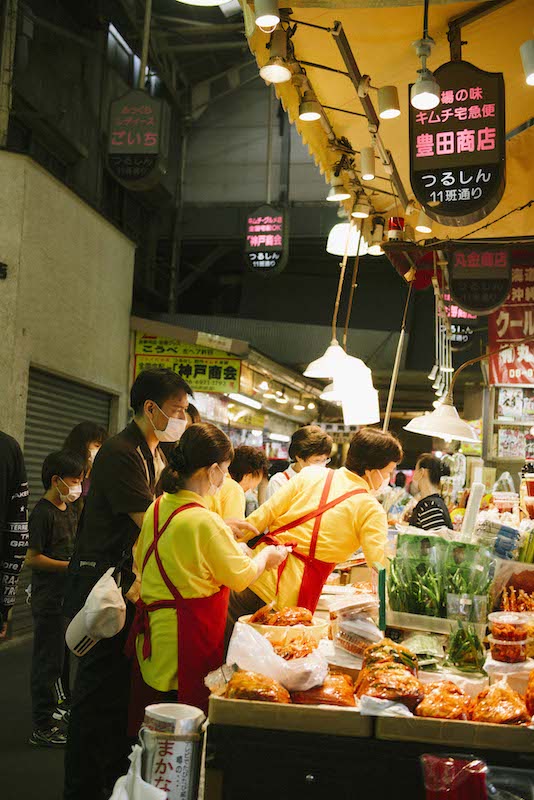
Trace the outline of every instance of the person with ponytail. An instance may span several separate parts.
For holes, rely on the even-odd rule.
[[[413,476],[413,480],[418,486],[420,498],[411,515],[410,522],[412,526],[427,530],[445,527],[452,529],[452,524],[448,509],[440,493],[440,486],[441,478],[450,475],[450,470],[440,459],[430,453],[425,453],[419,456]]]
[[[204,684],[205,676],[224,662],[224,636],[230,590],[242,591],[257,580],[261,574],[282,564],[288,552],[284,546],[269,546],[251,559],[252,553],[237,543],[231,528],[215,513],[206,509],[206,498],[219,490],[225,480],[234,452],[229,438],[215,426],[207,423],[193,425],[186,430],[170,456],[170,461],[161,478],[163,493],[147,511],[137,545],[135,560],[140,579],[140,595],[129,641],[129,649],[135,658],[130,711],[130,734],[134,735],[142,722],[145,704],[167,700],[194,705],[207,711],[208,691]]]

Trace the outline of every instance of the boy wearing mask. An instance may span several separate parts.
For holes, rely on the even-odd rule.
[[[63,747],[66,742],[65,732],[54,722],[62,715],[58,710],[67,698],[62,681],[65,663],[65,619],[63,611],[63,599],[67,570],[73,549],[77,518],[72,506],[81,494],[84,475],[84,460],[76,454],[63,450],[48,455],[43,463],[42,478],[45,493],[36,505],[29,519],[29,547],[25,563],[33,570],[31,603],[34,629],[31,681],[33,732],[28,743],[36,746]]]

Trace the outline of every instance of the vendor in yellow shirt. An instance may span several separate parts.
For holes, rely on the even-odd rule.
[[[225,520],[241,520],[245,519],[246,499],[245,494],[250,490],[254,491],[268,473],[269,461],[264,451],[260,448],[244,445],[235,448],[234,457],[228,469],[229,474],[225,479],[219,491],[214,495],[207,497],[205,502],[208,509],[217,513]]]
[[[207,710],[208,691],[204,685],[205,676],[223,663],[223,648],[229,589],[240,592],[257,580],[264,570],[278,567],[288,555],[285,547],[268,546],[251,558],[252,553],[236,542],[230,529],[217,514],[206,510],[205,498],[221,487],[233,456],[232,444],[223,432],[212,424],[196,424],[186,430],[170,457],[170,463],[162,475],[163,495],[147,510],[137,545],[135,560],[140,576],[140,596],[130,637],[130,647],[135,649],[129,731],[135,731],[142,721],[145,704],[171,699]],[[257,531],[243,523],[253,536]]]
[[[277,572],[264,573],[244,592],[232,592],[229,609],[230,622],[234,622],[242,615],[254,612],[267,603],[274,602],[276,607],[303,606],[315,611],[324,583],[337,563],[345,560],[361,546],[368,564],[386,564],[387,517],[382,507],[373,495],[380,492],[403,457],[401,445],[394,435],[372,428],[364,428],[355,433],[351,440],[345,467],[335,470],[309,466],[303,470],[246,519],[259,530],[269,529],[270,533],[260,539],[259,549],[275,542],[293,544],[295,548]]]

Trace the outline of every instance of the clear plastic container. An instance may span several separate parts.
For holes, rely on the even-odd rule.
[[[504,663],[521,663],[527,661],[527,647],[530,640],[514,641],[501,640],[497,639],[491,634],[488,638],[490,643],[491,655],[494,660]]]
[[[526,641],[528,637],[528,615],[524,613],[498,612],[493,612],[488,617],[494,638],[498,640],[511,642]]]

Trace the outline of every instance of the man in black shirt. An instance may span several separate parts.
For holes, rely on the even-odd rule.
[[[0,642],[7,637],[8,616],[14,605],[18,580],[24,561],[28,544],[27,505],[28,501],[28,485],[22,451],[16,440],[0,430]]]
[[[75,548],[69,571],[69,582],[66,598],[66,611],[72,618],[83,605],[92,587],[110,566],[117,566],[123,593],[135,589],[132,568],[132,548],[138,536],[146,510],[153,501],[156,483],[166,462],[158,444],[163,441],[177,441],[185,429],[188,398],[192,393],[188,384],[170,369],[154,369],[141,372],[132,386],[130,400],[135,415],[133,421],[120,433],[106,441],[95,458],[91,476],[91,485],[79,526]],[[116,779],[127,771],[130,743],[126,734],[130,679],[130,664],[123,651],[134,612],[134,603],[127,603],[127,620],[124,629],[112,639],[103,639],[79,660],[72,702],[65,762],[64,800],[108,800]]]

